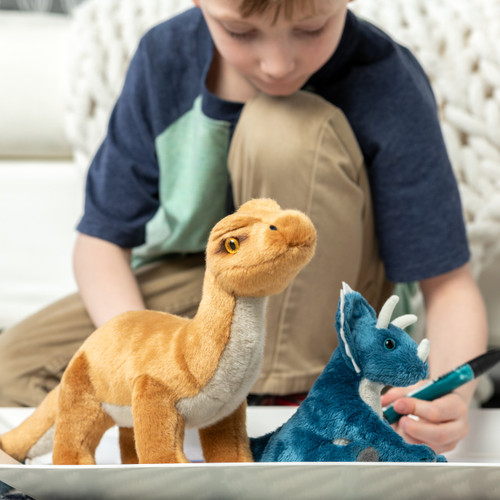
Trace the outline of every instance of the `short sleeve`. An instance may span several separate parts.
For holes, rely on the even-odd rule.
[[[150,83],[151,66],[143,39],[131,62],[121,94],[118,99],[111,115],[106,136],[89,168],[86,185],[84,213],[77,228],[80,232],[104,239],[123,247],[132,247],[142,244],[145,239],[145,226],[158,209],[158,172],[151,119],[150,94],[153,90]]]

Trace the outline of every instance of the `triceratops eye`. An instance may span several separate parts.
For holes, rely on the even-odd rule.
[[[396,343],[393,339],[389,338],[388,338],[384,340],[384,346],[387,350],[391,351],[395,349],[396,345]]]
[[[239,249],[240,248],[240,244],[238,238],[232,237],[231,238],[227,238],[224,243],[225,248],[227,252],[231,254],[235,254]]]

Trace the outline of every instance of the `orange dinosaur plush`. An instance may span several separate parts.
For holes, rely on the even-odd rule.
[[[298,211],[281,209],[273,200],[256,198],[242,205],[238,211],[222,219],[211,231],[206,250],[206,268],[202,298],[196,317],[189,319],[151,310],[124,313],[111,320],[91,334],[71,360],[59,384],[44,400],[31,416],[16,428],[1,436],[0,448],[21,462],[52,450],[54,464],[95,464],[95,450],[106,430],[115,424],[119,426],[122,463],[165,463],[188,462],[183,450],[185,426],[198,428],[205,460],[213,462],[253,461],[246,430],[246,396],[259,373],[263,352],[266,296],[281,292],[313,255],[316,241],[316,232],[309,218]]]

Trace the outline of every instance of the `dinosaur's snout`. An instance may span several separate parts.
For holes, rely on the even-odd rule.
[[[273,225],[277,228],[278,232],[282,234],[288,246],[292,247],[301,246],[307,246],[314,247],[316,243],[316,231],[310,219],[301,212],[289,210],[277,219]]]

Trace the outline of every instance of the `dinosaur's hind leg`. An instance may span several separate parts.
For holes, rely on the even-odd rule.
[[[51,429],[54,425],[56,417],[59,391],[59,385],[51,391],[37,408],[34,413],[18,426],[0,437],[0,448],[18,461],[24,462],[26,458],[32,458],[50,452],[52,448]]]
[[[249,444],[249,440],[246,429],[246,402],[243,402],[237,410],[227,417],[209,427],[199,429],[199,434],[205,460],[208,462],[253,462],[253,456]]]
[[[330,442],[323,442],[318,446],[313,448],[306,454],[302,458],[303,461],[321,461],[344,462],[373,462],[380,461],[380,457],[377,450],[367,442],[363,441],[352,441],[345,440],[344,444],[337,444]]]
[[[60,385],[59,410],[56,420],[56,425],[54,439],[53,462],[58,465],[69,464],[95,464],[95,451],[105,431],[113,425],[114,421],[102,409],[101,404],[95,396],[94,390],[89,377],[87,360],[84,354],[79,354],[70,364],[66,370]]]

